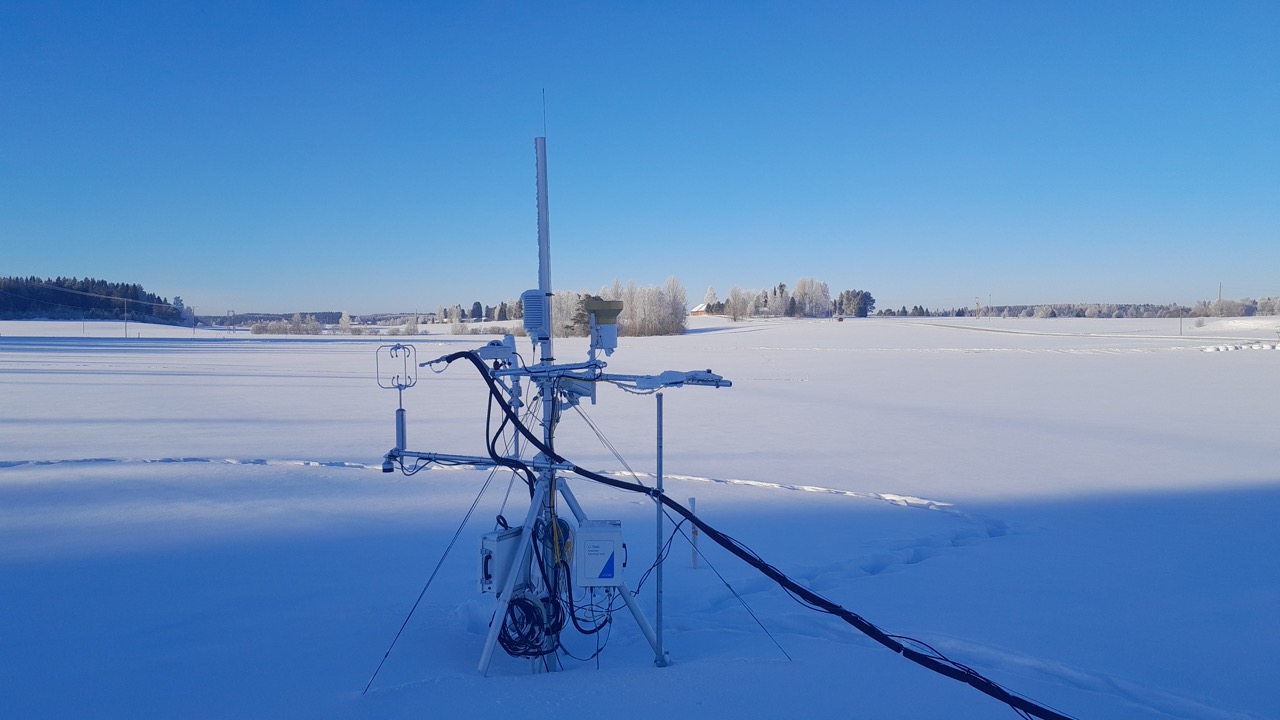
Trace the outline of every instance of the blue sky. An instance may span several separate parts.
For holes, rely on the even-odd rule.
[[[546,91],[553,281],[556,290],[594,289],[619,279],[654,285],[675,275],[696,304],[708,286],[762,288],[808,276],[840,289],[868,289],[881,307],[1068,302],[1190,302],[1217,297],[1280,295],[1280,5],[1274,2],[404,3],[310,2],[0,2],[0,275],[93,276],[183,298],[202,314],[344,310],[354,313],[431,310],[442,304],[496,303],[537,285],[533,141],[543,130],[542,90]]]

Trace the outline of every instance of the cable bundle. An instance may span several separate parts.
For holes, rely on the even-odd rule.
[[[549,642],[563,626],[563,614],[559,612],[559,601],[551,596],[540,601],[528,596],[520,595],[510,599],[498,638],[499,644],[510,656],[536,658],[551,654],[557,649],[557,643]],[[559,620],[559,628],[555,624],[557,616]]]
[[[859,615],[801,585],[736,540],[710,526],[681,504],[647,486],[613,478],[579,467],[557,453],[521,423],[481,358],[474,351],[462,351],[442,357],[437,362],[448,364],[464,358],[474,365],[488,386],[492,402],[496,402],[504,414],[503,427],[509,422],[527,441],[553,462],[569,466],[571,472],[585,479],[627,491],[645,494],[680,515],[714,542],[764,574],[800,603],[815,610],[836,616],[885,647],[922,666],[972,687],[1006,704],[1024,717],[1034,716],[1043,720],[1074,720],[1068,716],[1016,694],[961,663],[953,661],[922,642],[908,637],[889,634]],[[489,448],[495,462],[514,469],[521,469],[531,481],[533,473],[526,463],[508,458],[499,458],[491,441]],[[528,616],[522,610],[518,621],[525,622]]]

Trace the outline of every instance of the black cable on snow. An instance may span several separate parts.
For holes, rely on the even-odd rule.
[[[518,432],[551,461],[569,466],[572,473],[586,479],[618,489],[647,495],[683,517],[700,530],[710,539],[772,580],[799,601],[820,611],[835,615],[883,646],[924,667],[969,686],[1008,705],[1015,710],[1045,720],[1072,720],[1076,719],[1013,693],[970,668],[952,661],[937,653],[926,654],[908,646],[883,631],[871,622],[795,581],[736,540],[709,525],[684,506],[654,489],[640,484],[612,478],[580,467],[561,456],[523,425],[495,382],[483,360],[473,351],[461,351],[444,356],[436,361],[449,364],[464,358],[474,365],[486,383],[493,398]]]

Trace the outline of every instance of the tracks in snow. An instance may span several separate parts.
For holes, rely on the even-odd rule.
[[[0,460],[0,469],[65,465],[91,465],[166,464],[204,464],[272,466],[333,467],[365,470],[380,469],[380,465],[342,461],[328,461],[285,459],[254,459],[177,457],[144,459],[136,458],[92,458],[41,460]]]
[[[942,532],[892,542],[881,549],[791,571],[793,577],[819,592],[844,586],[851,577],[880,575],[895,569],[913,566],[952,550],[1004,536],[1010,532],[1005,522],[973,516],[944,501],[891,493],[859,492],[815,485],[742,479],[665,474],[664,479],[758,488],[778,492],[802,492],[882,502],[898,507],[941,512],[965,521],[961,526]],[[1160,689],[1145,687],[1125,680],[954,638],[928,638],[932,644],[979,667],[1012,675],[1029,672],[1084,691],[1116,696],[1134,705],[1171,718],[1204,718],[1214,720],[1251,720],[1251,716],[1217,708]],[[337,460],[185,457],[147,458],[96,458],[20,460],[0,460],[0,472],[7,470],[80,466],[172,465],[193,464],[262,467],[295,467],[334,468],[380,472],[381,465]],[[792,636],[834,639],[827,629],[806,618],[786,617],[770,620],[772,628]],[[679,616],[670,618],[671,627],[684,631],[706,630],[705,615],[694,619]],[[762,577],[739,585],[739,593],[748,596],[768,592],[776,586]],[[712,609],[726,613],[737,607],[737,600],[725,596],[712,601]],[[621,478],[653,480],[654,475],[611,471],[606,474]],[[851,643],[858,642],[856,635],[835,639]],[[437,468],[433,470],[460,470],[466,468]]]
[[[0,460],[0,470],[27,467],[43,467],[64,465],[195,464],[266,466],[323,467],[381,471],[381,464],[374,464],[336,460],[239,458],[174,457],[158,458],[121,458],[100,457],[86,458],[23,460]],[[936,510],[962,515],[951,503],[906,495],[852,491],[820,486],[741,479],[707,477],[688,475],[664,474],[664,479],[755,487],[775,490],[803,492],[876,500],[899,506]],[[605,474],[628,480],[638,478],[654,481],[656,476],[650,473],[633,474],[620,471],[601,471]],[[466,466],[450,467],[435,466],[430,469],[436,472],[451,470],[467,470]]]
[[[852,491],[813,485],[793,484],[741,479],[719,478],[664,473],[664,479],[671,480],[757,487],[769,489],[824,494],[882,501],[898,506],[937,510],[962,515],[951,503],[905,495],[886,493],[875,493]],[[649,473],[634,474],[617,471],[606,471],[602,473],[621,479],[641,478],[656,481],[656,475]]]
[[[1118,677],[1088,671],[993,647],[953,638],[930,638],[928,642],[951,656],[962,656],[970,663],[987,671],[996,671],[1004,675],[1031,674],[1039,675],[1062,685],[1093,693],[1120,698],[1136,707],[1142,708],[1156,715],[1181,720],[1261,720],[1258,716],[1209,705],[1199,700],[1158,688],[1149,687]]]
[[[831,573],[877,575],[895,567],[914,565],[933,557],[947,549],[967,545],[1008,534],[1008,526],[1002,521],[975,517],[958,509],[952,503],[902,494],[854,491],[808,484],[770,482],[757,480],[664,474],[664,479],[680,481],[751,487],[774,491],[811,493],[883,502],[898,507],[937,511],[965,521],[965,525],[948,532],[894,543],[887,548],[865,557],[857,557],[813,569],[802,577],[816,588],[825,584],[823,578],[832,579]],[[48,468],[62,466],[180,465],[185,464],[267,467],[295,467],[334,468],[381,472],[381,465],[338,460],[178,457],[156,458],[98,458],[23,460],[0,460],[0,471],[27,468]],[[604,471],[609,475],[622,479],[655,481],[656,476],[649,473],[634,474],[618,471]],[[471,469],[464,466],[454,467],[432,467],[434,471]]]

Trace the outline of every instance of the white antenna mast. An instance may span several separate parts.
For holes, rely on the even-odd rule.
[[[538,338],[541,351],[540,361],[547,364],[554,360],[552,341],[552,294],[547,179],[546,150],[546,137],[539,137],[534,139],[536,159],[537,186],[537,236],[539,255],[539,283],[538,290],[543,297],[545,319],[544,336]]]

